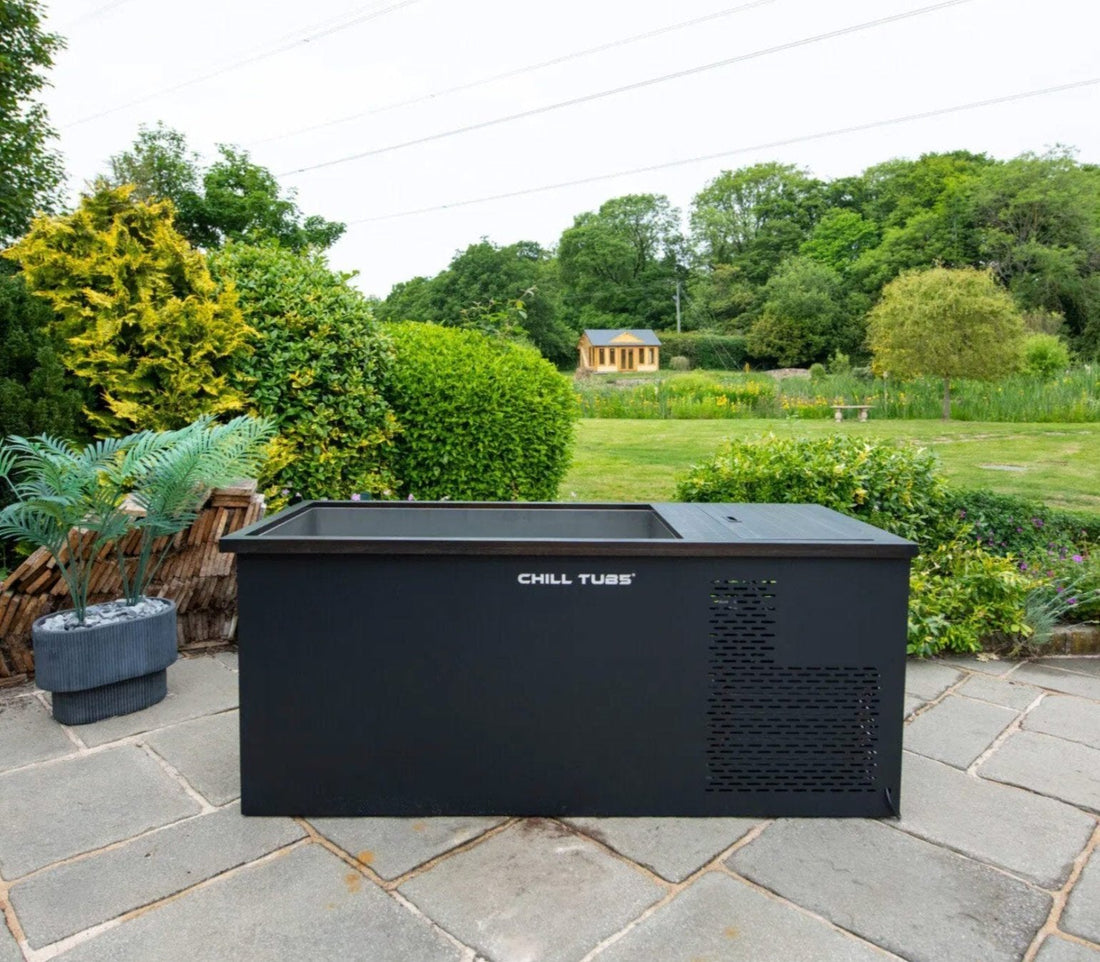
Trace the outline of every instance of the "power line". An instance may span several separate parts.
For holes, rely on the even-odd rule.
[[[293,176],[450,137],[581,104],[735,64],[904,20],[946,8],[972,2],[972,0],[943,0],[937,3],[906,12],[872,20],[699,66],[686,69],[509,115],[432,134],[406,141],[352,154],[340,158],[278,173],[278,177]]]
[[[359,14],[347,20],[331,24],[332,18],[307,29],[315,31],[305,36],[297,36],[288,42],[271,49],[267,49],[209,72],[154,91],[129,101],[81,118],[63,125],[62,129],[68,129],[118,112],[190,86],[196,85],[257,62],[286,52],[302,44],[307,44],[335,33],[378,18],[423,0],[399,0],[388,6]]]
[[[346,226],[391,220],[524,196],[623,177],[641,173],[646,173],[748,153],[815,141],[905,123],[1037,97],[1100,84],[1100,76],[1089,79],[941,108],[778,140],[693,157],[602,174],[445,204],[408,210],[347,221]]]
[[[68,31],[73,27],[95,19],[126,3],[130,2],[130,0],[109,0],[109,2],[103,4],[84,14],[77,17],[61,28],[64,31]]]
[[[411,98],[382,105],[327,121],[296,129],[251,142],[248,146],[257,146],[286,139],[301,134],[344,124],[362,118],[438,99],[453,94],[466,91],[585,57],[712,21],[754,8],[774,3],[778,0],[754,0],[748,3],[728,8],[689,20],[680,22],[543,61]]]

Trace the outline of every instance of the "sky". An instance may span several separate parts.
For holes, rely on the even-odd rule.
[[[894,158],[962,148],[1003,159],[1066,144],[1082,162],[1100,163],[1100,5],[1093,0],[968,0],[557,0],[549,5],[500,0],[191,0],[183,5],[150,0],[44,0],[48,27],[67,37],[42,98],[57,129],[73,196],[134,141],[140,124],[164,123],[180,131],[207,162],[220,142],[242,147],[296,193],[301,211],[349,223],[345,236],[328,252],[332,267],[353,273],[362,291],[384,298],[394,283],[443,270],[456,252],[484,237],[502,246],[523,239],[553,247],[576,215],[624,193],[664,193],[687,216],[693,196],[721,171],[768,161],[793,164],[827,180]],[[955,108],[1087,81],[1074,88],[961,110]]]

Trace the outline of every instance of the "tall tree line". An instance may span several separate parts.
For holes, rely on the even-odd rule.
[[[441,274],[401,282],[376,308],[381,317],[467,324],[474,305],[524,304],[517,326],[553,360],[568,364],[577,335],[585,327],[670,328],[675,322],[674,294],[682,290],[684,328],[745,335],[753,357],[787,366],[825,360],[837,350],[858,357],[866,353],[866,318],[887,283],[905,271],[937,267],[970,267],[992,271],[1036,330],[1059,331],[1083,358],[1100,357],[1100,167],[1078,163],[1069,150],[1061,149],[1002,161],[964,150],[889,161],[828,182],[792,165],[765,163],[719,173],[696,194],[686,217],[661,194],[636,194],[610,199],[596,210],[579,213],[551,251],[529,241],[500,247],[484,238],[457,254]]]

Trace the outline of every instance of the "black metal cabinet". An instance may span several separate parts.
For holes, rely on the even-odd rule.
[[[819,507],[799,505],[517,505],[308,503],[222,540],[222,548],[239,552],[242,807],[247,815],[425,815],[441,814],[882,816],[895,813],[899,800],[907,583],[913,544]]]

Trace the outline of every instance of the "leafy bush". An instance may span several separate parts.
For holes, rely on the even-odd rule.
[[[721,335],[713,333],[661,331],[658,335],[662,345],[660,354],[663,366],[669,366],[672,357],[681,356],[688,358],[691,367],[715,370],[740,370],[745,362],[748,354],[746,337],[739,335]]]
[[[393,467],[401,492],[415,497],[484,500],[552,500],[568,466],[575,407],[571,384],[533,349],[476,332],[423,323],[409,322],[384,326],[393,343],[395,355],[387,395],[402,429],[393,446]]]
[[[259,414],[274,421],[279,434],[261,481],[274,508],[293,498],[346,498],[355,493],[381,493],[393,487],[387,466],[388,448],[397,424],[382,391],[391,356],[387,340],[380,335],[365,297],[348,283],[349,276],[331,271],[320,253],[298,253],[273,245],[260,247],[231,243],[211,257],[211,267],[224,285],[235,285],[246,320],[260,333],[254,353],[238,366],[238,381]]]
[[[1050,379],[1066,371],[1070,365],[1070,353],[1068,347],[1062,339],[1053,334],[1038,333],[1027,336],[1023,345],[1023,368],[1026,373],[1044,379]]]
[[[1100,544],[1100,518],[1048,507],[1040,502],[1016,496],[1000,494],[985,490],[953,490],[948,491],[947,507],[959,520],[971,526],[975,537],[985,550],[997,554],[1007,554],[1026,559],[1051,551],[1066,553],[1093,544]]]
[[[914,559],[911,570],[907,650],[909,654],[926,657],[943,652],[979,652],[985,643],[999,641],[1014,647],[1017,641],[1028,634],[1026,606],[1032,583],[1010,559],[991,555],[969,541],[949,541],[924,551]]]
[[[809,371],[811,381],[822,381],[826,376],[826,369],[825,365],[819,362],[816,362],[810,366]]]
[[[902,536],[919,541],[941,538],[945,533],[946,490],[932,453],[910,444],[865,440],[846,435],[782,438],[769,434],[760,437],[727,441],[710,461],[693,467],[678,483],[675,497],[681,501],[785,503],[819,503]]]
[[[28,292],[23,277],[14,274],[15,265],[0,260],[0,436],[48,434],[72,440],[83,439],[88,431],[82,412],[85,402],[83,384],[66,371],[48,334],[48,329],[54,315],[46,302]],[[17,548],[9,542],[0,541],[0,580],[5,571],[16,563]],[[0,484],[0,510],[11,501],[11,492]]]
[[[29,288],[48,301],[57,315],[52,324],[64,365],[96,391],[96,401],[87,414],[99,437],[121,434],[136,428],[169,429],[181,427],[202,415],[241,411],[246,401],[229,381],[254,332],[243,321],[232,289],[218,290],[201,255],[174,229],[170,203],[145,204],[132,199],[132,186],[110,189],[100,186],[70,216],[37,218],[28,234],[4,254],[22,265]]]
[[[688,357],[681,355],[673,355],[669,361],[669,368],[674,371],[688,371],[691,367],[691,363]]]

